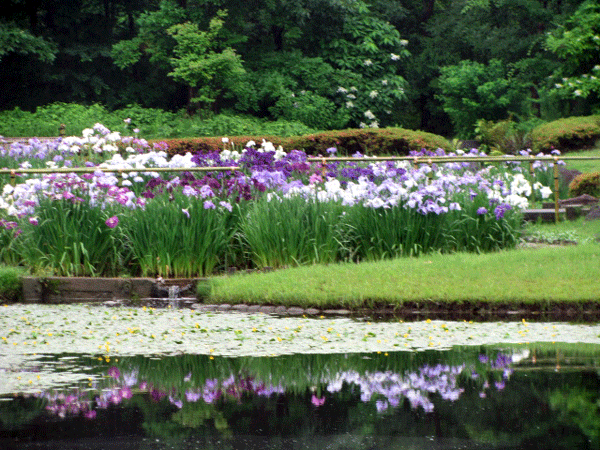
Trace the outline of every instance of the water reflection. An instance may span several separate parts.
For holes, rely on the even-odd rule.
[[[0,402],[0,448],[213,448],[368,449],[379,448],[600,448],[600,346],[576,346],[541,344],[501,347],[463,347],[443,352],[301,355],[266,358],[223,358],[199,355],[184,355],[161,358],[131,357],[108,361],[103,358],[59,358],[64,372],[65,360],[98,376],[68,387],[55,388],[28,395],[17,394]]]

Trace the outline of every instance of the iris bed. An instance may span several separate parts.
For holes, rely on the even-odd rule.
[[[231,268],[260,268],[343,261],[364,261],[434,252],[474,251],[481,252],[513,247],[519,242],[523,208],[552,194],[546,183],[551,173],[551,163],[537,167],[534,177],[520,164],[483,164],[476,162],[414,165],[405,161],[372,161],[362,155],[353,155],[357,161],[314,163],[300,150],[285,151],[265,141],[258,145],[251,141],[242,150],[231,147],[225,138],[221,152],[168,156],[166,143],[150,144],[137,136],[124,137],[98,124],[83,132],[83,136],[44,141],[33,139],[26,143],[14,143],[0,148],[0,166],[15,169],[35,168],[96,167],[94,173],[53,173],[31,176],[12,187],[5,176],[0,203],[0,262],[30,266],[32,271],[62,275],[129,275],[190,277],[208,275]],[[229,167],[236,166],[237,170],[200,173],[191,171],[160,173],[155,168]],[[462,156],[482,156],[475,149]],[[434,156],[446,155],[441,149]]]

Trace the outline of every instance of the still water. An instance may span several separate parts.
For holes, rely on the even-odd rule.
[[[541,342],[490,345],[464,345],[438,350],[353,352],[236,357],[208,354],[108,356],[61,353],[36,356],[12,368],[8,363],[0,375],[5,380],[16,375],[25,384],[3,391],[0,403],[0,449],[415,449],[600,449],[600,345]],[[35,382],[45,378],[53,380],[34,389]]]

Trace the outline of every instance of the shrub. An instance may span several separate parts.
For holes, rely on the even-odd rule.
[[[593,147],[600,137],[600,115],[591,115],[593,116],[572,117],[560,119],[539,126],[533,129],[531,134],[533,149],[537,151],[548,151],[557,148],[563,153],[573,150]]]
[[[96,104],[88,106],[58,102],[36,108],[35,112],[22,111],[18,107],[12,110],[0,112],[0,135],[17,137],[22,136],[58,136],[60,124],[66,124],[65,132],[69,135],[81,135],[82,130],[100,122],[110,128],[116,128],[117,122],[103,106]]]
[[[419,151],[423,149],[434,150],[441,148],[447,149],[450,144],[445,138],[434,134],[418,131],[408,130],[400,128],[388,128],[380,129],[366,128],[364,129],[353,129],[338,131],[330,131],[288,139],[284,149],[296,149],[303,150],[309,155],[326,154],[327,148],[336,147],[339,154],[351,155],[357,152],[368,155],[407,155],[412,151]]]
[[[395,128],[375,129],[369,128],[367,129],[359,129],[337,130],[286,138],[274,136],[264,136],[250,135],[229,137],[229,141],[236,148],[242,148],[250,140],[260,143],[264,139],[273,143],[276,147],[280,145],[287,151],[295,149],[304,151],[309,155],[325,155],[328,148],[335,146],[338,150],[338,155],[352,155],[357,152],[369,155],[408,155],[410,151],[435,150],[439,148],[448,149],[451,145],[445,138],[431,133]],[[209,137],[205,138],[164,140],[169,146],[170,155],[200,152],[204,153],[212,151],[222,150],[224,145],[220,137]]]
[[[282,117],[289,120],[298,121],[311,127],[317,129],[333,129],[347,126],[351,116],[345,108],[339,108],[330,100],[317,94],[306,91],[295,96],[291,91],[287,96],[282,96],[270,110],[276,117]]]
[[[472,61],[464,60],[457,65],[441,66],[438,81],[439,94],[437,98],[442,101],[442,108],[448,115],[454,126],[455,132],[462,138],[468,139],[474,137],[474,130],[478,119],[498,120],[506,117],[506,111],[515,110],[521,97],[520,88],[509,75],[504,63],[497,59],[491,59],[487,65]]]
[[[574,197],[580,196],[586,194],[596,197],[600,197],[600,172],[593,172],[589,173],[584,173],[577,176],[573,179],[569,185],[569,196]]]
[[[113,131],[118,131],[125,135],[131,135],[136,127],[145,138],[165,138],[199,136],[217,136],[253,134],[274,134],[280,136],[289,136],[310,133],[317,131],[298,121],[282,120],[272,121],[244,115],[220,114],[205,118],[189,115],[184,111],[175,113],[158,109],[142,107],[138,105],[131,105],[115,111],[108,111],[104,106],[97,104],[87,106],[73,103],[62,103],[58,102],[36,108],[35,112],[24,111],[18,108],[12,110],[0,111],[0,135],[14,137],[53,137],[58,135],[60,124],[66,124],[65,133],[69,135],[80,135],[83,129],[92,127],[97,123],[101,123]],[[126,118],[130,119],[130,125],[123,123]]]
[[[532,145],[531,134],[531,130],[533,126],[531,121],[518,123],[509,118],[508,119],[495,122],[482,119],[478,121],[476,129],[477,139],[482,143],[479,149],[485,152],[499,152],[505,154],[517,154],[522,150],[530,149]]]
[[[11,302],[18,301],[22,295],[22,277],[24,273],[24,269],[13,267],[8,267],[0,266],[0,299],[3,301],[7,301]]]

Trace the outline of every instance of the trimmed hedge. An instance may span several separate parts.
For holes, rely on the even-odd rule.
[[[591,172],[589,173],[582,173],[574,178],[569,185],[569,197],[577,197],[586,194],[596,197],[600,197],[600,172]]]
[[[161,140],[168,144],[169,148],[168,152],[172,155],[177,154],[217,151],[226,148],[231,149],[231,143],[237,149],[243,149],[246,143],[251,140],[259,144],[264,139],[273,143],[276,147],[280,145],[287,151],[294,150],[303,150],[310,156],[325,155],[328,148],[335,146],[338,150],[337,155],[352,155],[357,152],[367,155],[408,155],[411,150],[417,151],[425,149],[434,151],[439,148],[449,149],[450,143],[444,137],[429,133],[398,128],[373,129],[357,129],[337,130],[286,138],[274,136],[239,136],[229,137],[229,144],[224,144],[221,137],[208,137],[188,139],[171,139]]]
[[[564,153],[574,150],[589,148],[593,147],[600,138],[600,115],[591,115],[593,116],[570,117],[557,120],[535,127],[531,133],[532,144],[535,151],[540,151],[547,152],[553,149],[557,149]]]
[[[5,302],[14,302],[19,301],[22,297],[22,276],[26,273],[23,268],[12,267],[0,265],[0,301]]]

